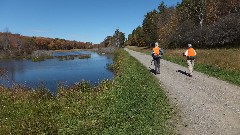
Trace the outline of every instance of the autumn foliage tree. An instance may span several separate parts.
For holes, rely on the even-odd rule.
[[[104,41],[99,44],[98,47],[101,47],[99,46],[104,47],[114,46],[117,47],[124,47],[125,39],[125,34],[118,29],[117,28],[112,36],[107,36],[104,40]]]
[[[162,47],[169,48],[173,48],[186,47],[186,44],[191,43],[196,47],[200,48],[233,47],[239,47],[240,39],[240,1],[238,0],[184,0],[180,3],[178,3],[176,7],[167,7],[162,1],[156,10],[151,11],[146,14],[144,19],[142,25],[133,30],[131,34],[128,35],[128,40],[126,41],[126,45],[147,46],[152,43],[158,41]]]
[[[155,41],[159,40],[158,39],[157,27],[158,19],[158,14],[157,10],[154,10],[146,14],[145,17],[143,21],[142,30],[144,41],[142,43],[149,45]]]
[[[128,41],[127,39],[126,45],[138,46],[142,47],[140,46],[146,46],[145,36],[144,35],[143,28],[140,26],[139,26],[131,32],[133,33],[128,36]]]
[[[4,31],[6,32],[0,32],[0,50],[1,54],[4,54],[8,56],[23,56],[30,55],[33,51],[38,50],[60,50],[79,49],[87,49],[92,48],[92,44],[85,43],[83,42],[71,41],[63,39],[55,38],[56,39],[51,38],[41,37],[33,37],[23,36],[19,34],[13,34],[8,31]]]

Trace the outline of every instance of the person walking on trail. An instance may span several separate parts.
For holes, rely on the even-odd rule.
[[[192,77],[193,73],[194,62],[196,57],[196,53],[197,54],[195,50],[193,49],[192,44],[188,44],[188,48],[184,54],[186,56],[187,60],[188,67],[189,71],[189,76]]]
[[[160,74],[160,59],[161,55],[160,52],[161,48],[159,48],[159,45],[157,41],[155,44],[155,46],[152,50],[152,55],[154,63],[155,69],[155,74]]]

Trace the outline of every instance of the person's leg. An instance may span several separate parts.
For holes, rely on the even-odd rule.
[[[155,70],[155,74],[157,74],[157,61],[158,60],[154,59],[154,64]]]
[[[157,70],[158,72],[156,73],[160,74],[160,58],[158,58],[157,63]]]
[[[187,60],[188,67],[189,71],[189,75],[192,76],[192,71],[193,69],[192,64],[192,60]]]
[[[191,70],[191,74],[189,75],[192,75],[194,66],[194,60],[191,60],[191,66],[192,64]]]

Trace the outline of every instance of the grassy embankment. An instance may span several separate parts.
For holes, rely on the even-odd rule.
[[[118,54],[112,67],[116,73],[115,79],[111,81],[104,81],[96,87],[92,87],[86,82],[79,83],[69,88],[59,87],[59,91],[55,98],[42,88],[35,91],[28,91],[18,87],[12,90],[6,90],[6,88],[0,87],[0,134],[173,134],[173,128],[168,121],[173,115],[173,111],[165,94],[161,89],[156,79],[150,74],[148,70],[131,57],[124,51],[121,50]]]
[[[240,86],[240,49],[196,49],[197,53],[196,64],[195,62],[194,70],[204,73],[222,80],[224,80],[237,85]],[[183,52],[185,52],[185,49],[175,49],[173,50],[164,50],[165,53],[163,59],[173,62],[186,67],[187,66],[186,62],[186,58],[182,56]],[[142,47],[138,47],[130,46],[128,48],[132,49],[133,50],[143,52],[147,54],[150,54],[150,49]]]

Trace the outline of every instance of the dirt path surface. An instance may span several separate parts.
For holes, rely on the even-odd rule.
[[[160,70],[161,74],[156,75],[168,95],[169,99],[177,106],[182,123],[177,125],[176,130],[177,134],[188,135],[240,135],[240,87],[225,82],[198,72],[194,72],[192,78],[185,75],[184,72],[188,72],[188,69],[184,67],[178,65],[161,59]],[[126,48],[125,49],[128,53],[134,57],[141,63],[149,69],[149,70],[155,68],[150,65],[151,57],[152,56],[130,50]]]

